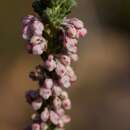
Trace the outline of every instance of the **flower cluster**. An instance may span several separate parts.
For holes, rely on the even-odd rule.
[[[39,18],[32,15],[29,15],[23,18],[22,26],[23,30],[22,34],[23,38],[27,43],[26,47],[28,52],[34,55],[40,55],[42,59],[42,63],[36,66],[34,70],[30,72],[29,77],[34,81],[38,82],[39,86],[36,90],[31,90],[26,93],[26,99],[28,103],[33,107],[34,113],[31,118],[32,118],[32,123],[25,130],[64,130],[64,126],[71,121],[71,118],[66,114],[66,110],[71,110],[71,101],[67,93],[64,89],[70,88],[77,79],[77,77],[72,67],[71,68],[71,63],[78,60],[78,40],[86,35],[87,31],[82,21],[77,18],[68,19],[62,16],[63,14],[66,15],[70,12],[70,8],[74,5],[75,0],[65,0],[62,4],[62,1],[60,0],[51,1],[47,4],[40,0],[34,0],[33,8],[40,16]],[[65,4],[65,8],[62,9],[61,7],[64,7]],[[45,6],[49,6],[48,8]]]
[[[78,52],[78,46],[77,48],[78,43],[78,39],[83,38],[87,33],[86,27],[85,29],[84,27],[84,23],[80,20],[77,18],[73,18],[69,19],[65,19],[64,23],[62,24],[63,28],[63,30],[64,34],[63,32],[64,39],[63,37],[64,41],[64,46],[66,49],[68,54],[71,58],[73,61],[77,61],[78,59],[77,50]]]
[[[74,71],[71,66],[71,62],[73,61],[77,61],[78,60],[77,49],[78,39],[85,36],[87,32],[84,26],[83,22],[76,18],[72,18],[74,19],[66,19],[60,28],[62,28],[63,33],[63,48],[66,50],[63,54],[62,52],[57,54],[47,54],[46,58],[41,65],[36,66],[35,70],[30,73],[29,75],[32,80],[37,81],[39,82],[39,86],[40,86],[36,91],[30,90],[26,95],[27,101],[33,108],[36,112],[33,114],[32,118],[33,122],[31,126],[30,130],[49,130],[52,126],[54,130],[63,130],[65,124],[70,122],[70,120],[71,120],[69,116],[65,114],[65,110],[67,110],[71,109],[71,102],[66,91],[63,90],[62,87],[67,88],[71,87],[71,84],[76,81],[77,77]],[[45,50],[47,53],[47,47],[49,43],[42,36],[44,28],[43,24],[36,17],[29,15],[23,19],[23,38],[28,41],[28,51],[35,55],[42,55]]]
[[[29,15],[23,18],[23,39],[27,40],[28,44],[27,43],[27,48],[28,52],[29,52],[35,55],[41,55],[45,50],[46,52],[47,46],[47,40],[43,37],[42,36],[44,28],[44,26],[40,20],[38,18],[31,15]]]
[[[51,128],[52,127],[56,130],[63,130],[63,128],[65,124],[70,122],[70,120],[71,120],[69,116],[65,114],[65,110],[67,110],[71,109],[71,102],[67,93],[67,92],[62,90],[61,87],[53,83],[52,79],[47,79],[44,81],[44,85],[39,89],[34,91],[35,90],[31,90],[27,92],[26,97],[27,101],[33,108],[36,112],[32,115],[33,124],[32,122],[31,130],[47,130]]]

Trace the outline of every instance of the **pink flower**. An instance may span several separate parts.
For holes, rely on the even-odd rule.
[[[62,89],[60,87],[55,85],[53,88],[53,92],[55,96],[60,96],[62,92]]]
[[[68,52],[68,54],[73,61],[78,61],[78,55],[75,53]]]
[[[69,88],[71,85],[69,76],[65,75],[66,76],[61,77],[60,81],[59,79],[60,84],[66,88]]]
[[[32,130],[40,130],[40,125],[38,123],[34,123],[33,125],[32,123]]]
[[[37,102],[39,101],[34,101],[33,103],[32,101],[32,106],[34,110],[36,110],[40,109],[42,105],[42,101]]]
[[[26,25],[23,29],[22,33],[24,33],[22,35],[23,39],[28,40],[31,38],[32,34],[32,32],[29,28],[30,25]]]
[[[58,61],[57,62],[56,71],[57,75],[61,77],[65,75],[66,70],[65,66]]]
[[[44,28],[43,24],[39,21],[37,20],[35,20],[32,25],[32,29],[34,33],[34,35],[42,35]]]
[[[74,26],[70,24],[69,24],[65,27],[67,27],[67,33],[68,37],[72,38],[76,37],[76,34],[77,32]]]
[[[30,41],[31,44],[33,45],[44,44],[45,48],[47,45],[47,41],[41,36],[34,35],[34,37],[33,35]]]
[[[53,104],[56,109],[62,108],[61,107],[62,103],[60,98],[56,97],[55,98],[53,101]]]
[[[53,86],[53,80],[51,79],[45,79],[44,84],[44,85],[47,89],[51,89]]]
[[[58,115],[53,111],[51,111],[50,114],[50,120],[54,125],[58,125],[59,121],[60,120]]]
[[[47,46],[47,42],[43,37],[39,36],[34,36],[32,37],[30,42],[32,43],[29,43],[33,45],[32,49],[32,53],[35,55],[41,55],[45,50],[46,52]]]
[[[74,71],[71,66],[67,66],[66,69],[67,70],[66,73],[70,78],[70,81],[73,82],[77,80],[77,77]]]
[[[73,19],[69,19],[69,23],[70,23],[76,27],[74,28],[80,29],[84,27],[84,25],[82,21],[77,18],[71,18]]]
[[[52,94],[52,91],[50,89],[42,88],[40,90],[40,96],[44,98],[43,99],[47,100]]]
[[[59,117],[63,116],[65,113],[64,109],[60,108],[61,109],[57,109],[56,112],[57,113]]]
[[[69,57],[66,55],[61,55],[60,59],[61,63],[65,65],[66,66],[70,65],[71,61],[70,57]]]
[[[49,117],[49,113],[48,108],[44,108],[46,109],[41,113],[41,118],[43,122],[44,120],[44,122],[48,121]]]
[[[33,20],[37,20],[37,18],[36,17],[32,15],[27,15],[29,16],[25,16],[22,21],[23,26],[27,25],[28,24]]]
[[[64,43],[65,48],[69,51],[75,53],[77,53],[77,40],[75,39],[71,39],[73,38],[66,37]]]
[[[71,109],[71,103],[70,99],[67,99],[63,100],[63,105],[64,109],[69,110]]]
[[[87,30],[84,28],[80,29],[77,31],[77,33],[76,37],[78,38],[82,38],[87,34]]]
[[[46,60],[45,65],[49,71],[53,71],[56,67],[56,61],[54,59],[53,55],[49,55],[48,58],[48,60]]]
[[[43,52],[43,50],[40,44],[39,45],[35,45],[32,49],[32,53],[35,55],[41,55]]]
[[[40,22],[42,21],[40,21],[36,18],[32,16],[28,16],[24,18],[23,21],[23,39],[27,40],[31,40],[30,39],[33,35],[37,35],[42,36],[42,34],[44,29],[44,25]]]

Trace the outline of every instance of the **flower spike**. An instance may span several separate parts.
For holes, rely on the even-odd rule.
[[[72,67],[71,68],[71,63],[78,60],[78,40],[86,35],[87,31],[85,27],[83,22],[77,18],[67,18],[67,16],[71,11],[72,7],[76,5],[75,0],[33,0],[32,6],[34,10],[38,15],[37,16],[29,15],[23,18],[22,25],[22,36],[26,43],[27,51],[31,54],[40,56],[42,60],[42,64],[36,66],[34,70],[30,72],[29,76],[33,81],[38,82],[39,87],[35,90],[29,90],[26,94],[26,99],[28,103],[33,107],[34,113],[32,116],[32,122],[29,127],[26,128],[26,130],[64,130],[65,124],[70,123],[71,119],[66,113],[66,111],[71,109],[72,105],[68,94],[65,89],[70,88],[73,83],[77,80],[77,77]]]

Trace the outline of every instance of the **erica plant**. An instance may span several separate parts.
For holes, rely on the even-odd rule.
[[[33,122],[25,129],[27,130],[64,130],[64,126],[71,121],[71,118],[66,114],[66,110],[71,109],[71,102],[69,98],[68,93],[63,88],[69,88],[76,81],[77,77],[71,65],[72,61],[77,61],[78,59],[77,50],[78,52],[78,40],[86,35],[87,31],[84,27],[83,22],[77,18],[67,18],[67,15],[71,12],[71,8],[76,4],[75,0],[34,0],[32,6],[34,10],[38,15],[37,16],[29,15],[23,18],[22,24],[23,28],[23,35],[22,33],[23,38],[26,42],[27,51],[31,54],[40,56],[42,60],[42,63],[36,66],[34,70],[30,72],[29,77],[34,81],[38,82],[39,87],[35,90],[30,90],[26,93],[26,97],[27,101],[32,107],[34,109],[34,113],[31,117]]]

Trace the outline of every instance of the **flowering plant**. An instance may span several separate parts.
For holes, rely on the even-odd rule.
[[[76,4],[75,0],[34,0],[32,6],[34,10],[38,15],[38,16],[29,15],[23,18],[22,24],[23,30],[22,36],[27,42],[26,47],[27,45],[27,51],[31,54],[35,55],[39,55],[42,59],[42,63],[36,66],[34,70],[30,72],[29,76],[33,81],[37,81],[40,87],[36,90],[29,90],[26,95],[27,102],[31,105],[34,110],[34,114],[32,116],[32,122],[30,126],[25,129],[28,130],[64,130],[64,125],[70,122],[71,118],[66,114],[65,110],[71,110],[71,102],[69,98],[68,93],[62,88],[68,88],[76,81],[77,77],[71,65],[72,61],[77,61],[78,59],[77,50],[78,52],[78,40],[86,35],[87,31],[84,27],[83,22],[77,18],[67,18],[67,15],[71,12],[71,8]]]

